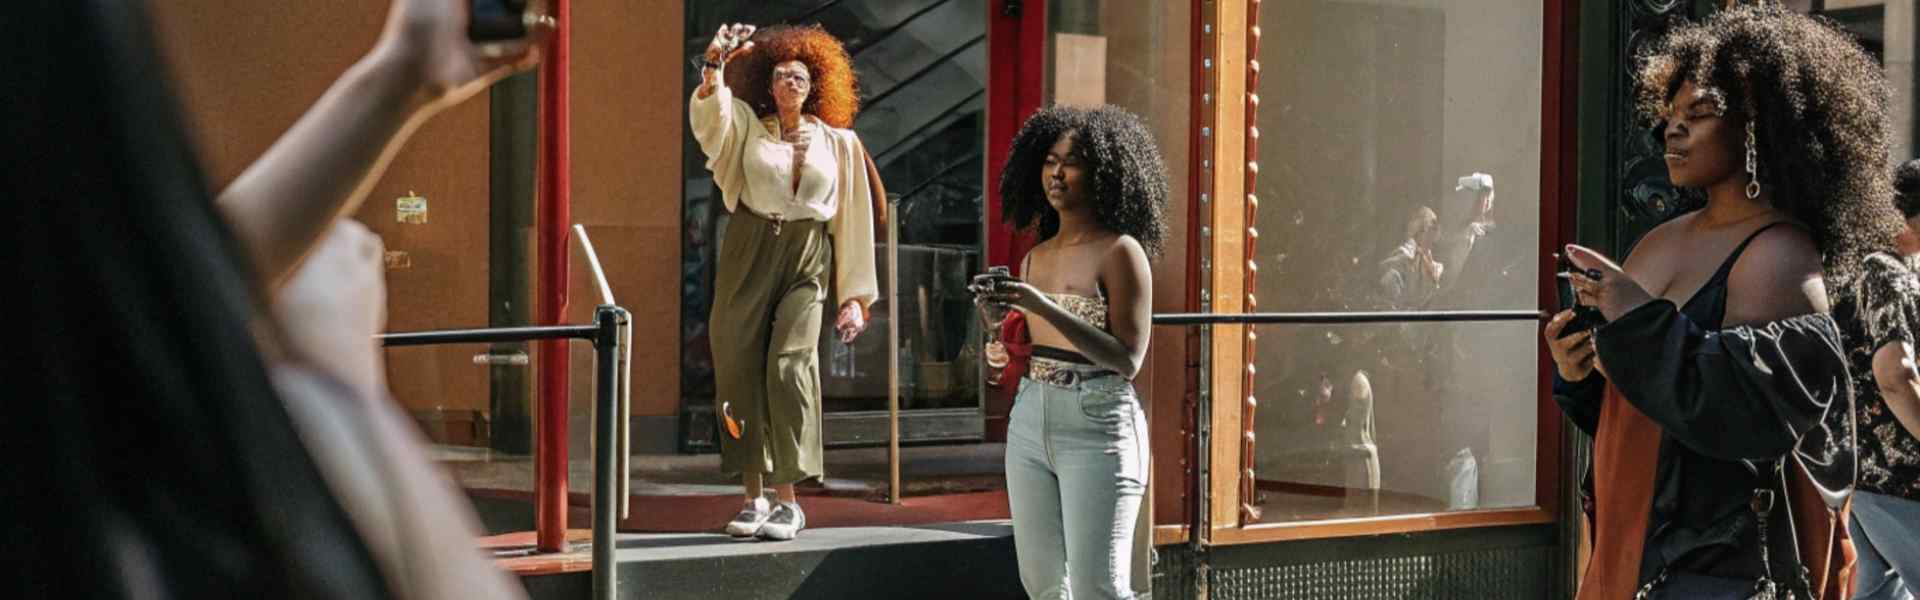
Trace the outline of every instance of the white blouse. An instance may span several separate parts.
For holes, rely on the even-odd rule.
[[[808,115],[804,134],[809,138],[796,192],[794,185],[794,145],[785,142],[760,121],[746,102],[735,99],[725,84],[718,84],[706,99],[695,93],[689,102],[690,124],[729,212],[735,212],[742,203],[752,212],[784,221],[814,220],[826,222],[833,241],[836,307],[856,299],[865,307],[878,298],[870,188],[864,148],[852,130],[833,128]]]

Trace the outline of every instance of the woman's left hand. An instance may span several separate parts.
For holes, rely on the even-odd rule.
[[[835,328],[838,333],[843,344],[850,344],[863,332],[867,325],[865,317],[865,312],[858,300],[848,300],[840,308],[835,324]]]
[[[1567,275],[1579,297],[1580,304],[1597,307],[1608,321],[1614,320],[1655,299],[1618,265],[1597,251],[1578,245],[1568,245],[1565,250],[1570,261],[1582,271]]]

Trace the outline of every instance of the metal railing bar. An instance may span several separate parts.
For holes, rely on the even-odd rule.
[[[564,325],[560,326],[538,326],[440,330],[381,334],[374,336],[383,346],[392,347],[465,343],[490,343],[561,339],[593,339],[597,332],[596,325]]]
[[[1182,326],[1224,324],[1360,324],[1422,322],[1542,321],[1550,317],[1548,312],[1533,310],[1480,310],[1476,311],[1381,311],[1359,312],[1295,312],[1273,313],[1166,313],[1153,315],[1153,324],[1163,326]]]

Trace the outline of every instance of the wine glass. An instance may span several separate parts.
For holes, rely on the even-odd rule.
[[[1007,305],[987,300],[987,296],[992,293],[997,283],[1013,279],[1007,266],[993,266],[984,274],[975,277],[969,288],[975,295],[976,312],[982,320],[985,343],[982,356],[990,370],[987,377],[988,384],[998,385],[1004,368],[1010,363],[1010,357],[1000,338],[1002,324],[1012,309]]]

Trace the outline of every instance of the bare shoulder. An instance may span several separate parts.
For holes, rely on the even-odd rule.
[[[1104,247],[1103,255],[1105,258],[1103,262],[1110,264],[1132,264],[1136,262],[1143,265],[1147,262],[1144,247],[1132,235],[1118,234],[1109,240],[1103,243]]]
[[[1819,271],[1821,266],[1821,254],[1810,232],[1802,226],[1791,222],[1769,227],[1754,236],[1745,251],[1737,261],[1732,276],[1738,277],[1742,271],[1777,270],[1802,273]]]
[[[1729,295],[1728,322],[1755,322],[1827,310],[1828,305],[1824,286],[1821,255],[1810,233],[1797,225],[1771,226],[1754,237],[1735,262],[1727,280]]]
[[[1112,239],[1105,242],[1101,253],[1100,268],[1102,279],[1110,284],[1118,278],[1136,279],[1140,281],[1140,285],[1150,285],[1151,274],[1147,256],[1141,244],[1129,235],[1117,235]]]

